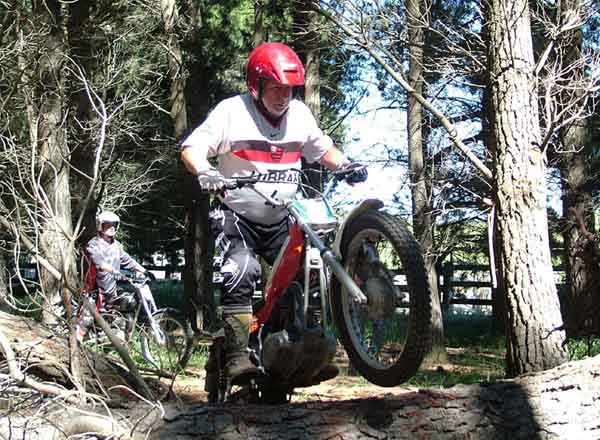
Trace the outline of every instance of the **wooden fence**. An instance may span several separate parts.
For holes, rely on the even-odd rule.
[[[438,269],[438,285],[442,299],[442,305],[458,304],[469,305],[484,305],[491,306],[494,287],[491,281],[483,281],[474,276],[475,279],[466,279],[465,275],[457,279],[456,272],[487,273],[487,278],[491,278],[490,267],[486,265],[455,264],[448,262]],[[464,294],[455,292],[457,288],[461,289],[470,288],[475,288],[480,289],[484,288],[489,289],[489,295],[485,298],[467,298]]]
[[[446,262],[438,268],[438,286],[443,305],[454,305],[491,306],[495,288],[490,280],[482,281],[481,278],[491,278],[489,265],[465,264],[455,264],[451,262]],[[163,271],[165,274],[165,278],[171,278],[174,274],[183,272],[184,266],[160,265],[145,265],[146,269],[154,271]],[[483,289],[488,289],[489,291],[485,298],[468,298],[461,292],[456,291],[470,288]],[[36,279],[35,272],[36,264],[27,264],[20,266],[22,276],[27,279]],[[486,273],[487,277],[475,276],[479,273]],[[554,271],[563,271],[562,267],[555,267]],[[400,286],[401,289],[407,287],[405,286]],[[456,275],[460,272],[460,276]],[[469,278],[467,274],[471,275]]]

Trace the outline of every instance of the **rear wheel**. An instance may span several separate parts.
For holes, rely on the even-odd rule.
[[[373,210],[359,215],[352,219],[346,227],[342,239],[341,250],[344,267],[368,298],[366,306],[356,303],[334,276],[331,283],[331,299],[334,318],[340,333],[340,337],[352,364],[362,376],[374,384],[387,387],[396,386],[412,377],[417,371],[431,344],[431,315],[432,299],[420,246],[405,225],[400,220],[389,214]]]
[[[193,334],[190,326],[188,322],[179,318],[174,310],[158,310],[153,316],[155,323],[154,329],[148,322],[140,330],[139,336],[141,355],[144,359],[154,367],[162,371],[170,373],[177,373],[186,366],[192,353],[193,343]]]

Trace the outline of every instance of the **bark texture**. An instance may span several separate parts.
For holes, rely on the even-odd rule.
[[[213,321],[216,310],[212,286],[212,253],[213,247],[208,224],[209,196],[200,194],[195,179],[179,164],[180,179],[182,183],[186,216],[185,220],[186,230],[184,250],[185,254],[184,288],[187,305],[186,309],[188,317],[195,331],[207,326]],[[178,3],[173,0],[161,0],[162,13],[168,49],[170,89],[170,114],[173,125],[173,134],[176,141],[181,142],[189,128],[188,115],[188,100],[194,103],[195,97],[189,93],[190,84],[187,80],[186,67],[180,37],[177,33],[177,21],[179,20]],[[199,17],[199,10],[189,4],[190,22],[195,22]]]
[[[99,141],[100,121],[92,106],[89,98],[80,78],[71,75],[68,85],[71,89],[70,102],[72,109],[70,113],[70,133],[72,137],[69,141],[71,153],[71,165],[76,171],[70,173],[71,185],[73,218],[78,219],[84,210],[83,227],[78,242],[83,245],[96,235],[96,229],[95,216],[97,207],[96,198],[93,196],[86,200],[93,183],[95,157]],[[97,58],[93,56],[93,42],[89,36],[93,34],[91,29],[95,23],[91,13],[96,6],[96,0],[80,0],[76,2],[69,3],[68,34],[68,40],[71,57],[86,75],[86,79],[90,82],[96,68]]]
[[[253,45],[253,49],[263,43],[265,38],[264,19],[266,4],[265,0],[254,0],[254,22]]]
[[[64,337],[58,336],[47,328],[31,319],[10,314],[0,311],[0,328],[7,338],[21,365],[27,367],[25,374],[65,386],[70,389],[73,385],[70,378],[69,369],[70,361],[68,340]],[[82,357],[81,373],[85,383],[86,390],[98,393],[103,393],[115,385],[123,385],[134,388],[129,383],[130,379],[127,371],[119,365],[96,353],[86,351]],[[3,355],[0,351],[0,359]]]
[[[564,227],[563,232],[565,252],[565,269],[567,277],[567,313],[565,319],[566,323],[565,328],[569,337],[585,336],[591,334],[600,335],[600,320],[595,312],[593,318],[586,311],[596,309],[600,306],[597,293],[598,269],[589,258],[584,255],[587,239],[582,232],[575,217],[574,212],[581,213],[588,231],[594,232],[594,215],[591,209],[593,205],[591,193],[584,189],[590,178],[588,163],[582,151],[565,153],[562,159],[561,173],[563,178],[564,192],[563,207]],[[564,135],[563,142],[573,148],[579,148],[586,135],[585,124],[576,124]]]
[[[503,286],[507,312],[507,374],[511,376],[551,368],[566,361],[567,355],[563,346],[564,332],[557,330],[562,322],[557,294],[553,279],[547,223],[544,155],[540,149],[539,116],[528,1],[491,0],[488,6],[490,81],[493,112],[495,147],[496,207],[497,211]]]
[[[296,2],[294,21],[295,46],[304,65],[305,69],[304,101],[311,111],[316,120],[319,121],[320,115],[320,89],[321,85],[320,72],[320,39],[321,35],[318,31],[319,27],[319,14],[311,9],[312,0],[301,0]],[[310,172],[307,177],[311,186],[321,191],[323,187],[322,177],[320,172]],[[307,163],[303,160],[302,168],[320,171],[322,167],[316,162],[311,164]]]
[[[446,389],[409,391],[403,394],[345,401],[315,402],[275,406],[236,406],[210,407],[203,404],[176,411],[169,411],[149,439],[156,440],[173,439],[295,439],[486,439],[596,439],[600,437],[600,381],[596,379],[600,374],[600,356],[562,365],[552,370],[495,383],[475,385],[461,385]]]
[[[563,216],[565,220],[563,232],[565,246],[565,261],[568,291],[566,324],[567,336],[574,337],[593,334],[600,335],[600,320],[596,311],[593,317],[586,313],[587,310],[598,310],[600,296],[596,294],[598,274],[598,269],[592,260],[584,258],[582,254],[587,240],[580,228],[574,213],[581,213],[586,229],[591,232],[595,230],[592,195],[587,186],[592,179],[585,149],[588,139],[589,127],[586,119],[582,115],[560,132],[561,139],[560,167],[563,185]],[[565,62],[573,73],[565,85],[578,84],[587,74],[581,62],[584,56],[582,52],[583,34],[581,27],[565,34]],[[582,6],[580,0],[568,0],[561,3],[563,20],[567,22],[570,16]],[[578,98],[584,96],[588,91],[580,88],[571,92]],[[565,93],[564,102],[570,102],[569,95]]]
[[[40,205],[40,216],[42,220],[42,231],[40,237],[40,248],[47,259],[64,274],[65,280],[75,286],[76,281],[74,258],[69,253],[69,242],[72,232],[69,154],[66,139],[66,130],[64,122],[65,106],[63,64],[67,56],[60,2],[53,0],[33,3],[34,18],[42,25],[47,26],[48,32],[43,43],[45,55],[38,60],[39,87],[35,94],[35,115],[29,122],[29,130],[37,132],[37,141],[33,146],[39,158],[39,171],[41,186],[36,187],[36,195]],[[41,285],[45,295],[43,318],[45,322],[56,322],[56,307],[61,301],[60,291],[62,283],[46,271],[41,269],[40,277]]]
[[[434,223],[431,192],[432,184],[426,172],[426,152],[424,146],[423,107],[412,93],[409,97],[407,117],[408,133],[408,148],[412,198],[413,216],[413,223],[415,234],[421,245],[423,251],[429,281],[432,292],[432,347],[424,362],[427,366],[446,361],[445,340],[436,266],[436,253],[434,247]],[[425,39],[424,35],[427,17],[422,11],[427,8],[422,0],[407,0],[406,5],[409,41],[410,65],[408,79],[410,85],[419,96],[424,94],[424,85],[423,68]]]
[[[163,22],[165,29],[165,36],[167,40],[168,52],[170,88],[170,114],[174,127],[173,128],[175,139],[180,140],[188,128],[187,112],[185,95],[186,81],[184,73],[183,60],[183,52],[176,33],[175,28],[178,18],[178,10],[175,0],[161,0]]]

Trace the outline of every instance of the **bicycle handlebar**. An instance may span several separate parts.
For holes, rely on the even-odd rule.
[[[130,284],[139,284],[142,282],[151,282],[157,280],[153,273],[147,271],[142,277],[137,277],[128,271],[125,272],[119,272],[117,273],[113,272],[113,275],[116,281],[122,281],[126,282]]]

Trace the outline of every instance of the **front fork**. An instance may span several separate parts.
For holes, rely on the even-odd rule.
[[[322,260],[346,289],[351,298],[357,303],[366,305],[367,298],[360,288],[356,284],[353,279],[346,271],[332,250],[328,248],[319,236],[307,223],[303,221],[302,217],[293,206],[288,206],[289,212],[293,215],[302,231],[305,233],[308,238],[307,248],[309,243],[316,248]]]
[[[311,271],[315,270],[318,271],[319,292],[321,304],[321,325],[323,329],[327,328],[327,312],[328,296],[327,280],[323,261],[318,248],[312,247],[310,243],[307,243],[306,246],[304,272],[304,291],[303,318],[303,328],[307,328],[308,322],[307,323],[308,310],[310,299],[310,293]]]

